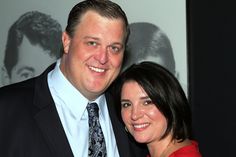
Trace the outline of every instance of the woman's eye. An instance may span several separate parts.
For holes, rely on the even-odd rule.
[[[121,107],[124,108],[126,108],[130,106],[130,103],[121,103]]]
[[[153,104],[152,100],[146,100],[144,103],[144,105],[148,105]]]

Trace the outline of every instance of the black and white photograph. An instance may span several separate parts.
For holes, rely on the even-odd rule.
[[[38,75],[43,72],[46,68],[60,57],[59,54],[61,35],[65,28],[67,13],[71,7],[79,1],[72,0],[66,2],[61,0],[37,1],[23,0],[15,6],[16,0],[9,0],[2,3],[0,7],[0,16],[2,29],[0,31],[1,36],[0,43],[0,65],[1,69],[0,86],[6,85],[22,81]],[[177,1],[165,0],[149,0],[148,2],[131,0],[129,1],[121,1],[115,0],[124,10],[127,14],[130,25],[130,36],[127,44],[126,55],[124,59],[124,63],[123,70],[132,64],[146,60],[154,61],[164,66],[176,76],[187,94],[188,92],[188,76],[186,30],[186,5],[184,0]]]

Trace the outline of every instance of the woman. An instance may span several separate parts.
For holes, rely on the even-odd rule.
[[[121,116],[129,133],[133,136],[136,141],[140,143],[146,143],[151,157],[202,157],[198,149],[198,145],[196,141],[190,139],[191,129],[191,110],[187,99],[177,79],[168,71],[156,63],[150,62],[143,62],[138,64],[134,64],[121,74],[117,81],[116,90],[120,105]]]

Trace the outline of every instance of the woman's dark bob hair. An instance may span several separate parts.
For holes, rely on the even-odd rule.
[[[121,97],[121,92],[123,84],[129,81],[134,81],[138,83],[144,90],[149,97],[159,110],[165,117],[167,120],[167,130],[163,135],[161,139],[165,137],[170,133],[173,135],[172,140],[182,141],[186,139],[186,138],[190,138],[191,130],[191,109],[186,96],[180,84],[174,75],[164,68],[158,64],[153,62],[146,61],[138,64],[134,64],[125,70],[118,78],[115,83],[115,93],[116,99],[119,103],[118,108],[120,114],[121,107],[120,103]]]

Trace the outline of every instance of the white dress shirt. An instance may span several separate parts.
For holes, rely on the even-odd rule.
[[[88,134],[89,130],[88,119],[88,114],[86,108],[87,104],[89,103],[88,99],[83,96],[65,77],[61,71],[59,67],[60,63],[59,59],[54,69],[48,74],[48,82],[49,88],[56,106],[58,113],[64,129],[71,148],[73,153],[74,157],[88,157]],[[99,108],[99,118],[105,139],[106,144],[107,156],[110,157],[119,157],[119,155],[113,130],[108,111],[107,104],[106,100],[104,95],[102,95],[94,101],[98,104]]]

